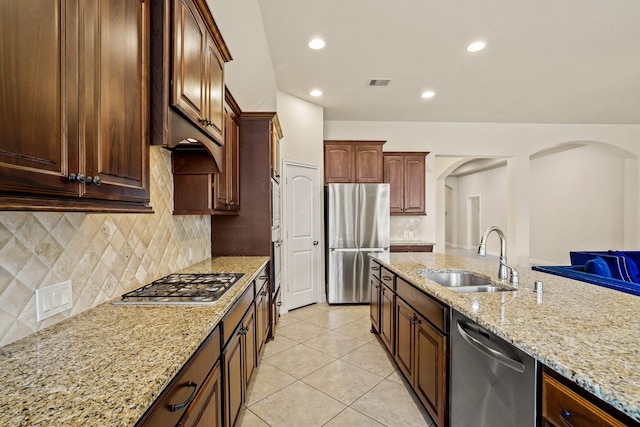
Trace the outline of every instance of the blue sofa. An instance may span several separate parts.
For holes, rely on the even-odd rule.
[[[640,296],[640,251],[572,251],[570,254],[571,266],[532,266],[533,270],[539,271],[581,281],[635,295]]]

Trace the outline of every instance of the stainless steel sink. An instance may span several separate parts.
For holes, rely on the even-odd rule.
[[[420,275],[450,289],[450,290],[460,292],[496,292],[513,291],[514,289],[504,286],[500,286],[488,279],[468,272],[462,271],[436,272],[427,272],[419,271]]]

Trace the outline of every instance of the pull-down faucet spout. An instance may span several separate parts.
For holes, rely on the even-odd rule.
[[[506,238],[501,229],[496,226],[491,226],[485,230],[481,238],[477,253],[480,256],[486,256],[486,242],[489,235],[495,231],[500,239],[501,246],[500,257],[500,261],[498,273],[498,278],[502,280],[507,280],[509,277],[509,271],[511,272],[510,279],[510,283],[517,287],[518,283],[518,272],[513,268],[507,265],[506,248]]]

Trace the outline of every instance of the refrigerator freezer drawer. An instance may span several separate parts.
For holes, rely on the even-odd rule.
[[[340,303],[355,303],[360,301],[359,293],[356,284],[358,281],[358,270],[360,262],[361,254],[358,250],[329,250],[329,265],[327,283],[327,301],[329,304]]]
[[[330,304],[345,304],[370,303],[370,283],[369,278],[371,261],[368,253],[381,252],[386,252],[386,249],[380,247],[380,250],[373,250],[361,251],[357,249],[330,249],[329,252],[327,278],[327,302]]]

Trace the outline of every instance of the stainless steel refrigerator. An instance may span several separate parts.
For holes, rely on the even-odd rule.
[[[326,286],[327,300],[329,304],[370,303],[369,267],[370,263],[369,253],[378,252],[388,252],[389,248],[390,207],[389,184],[328,184],[326,191],[325,210],[326,252]]]

